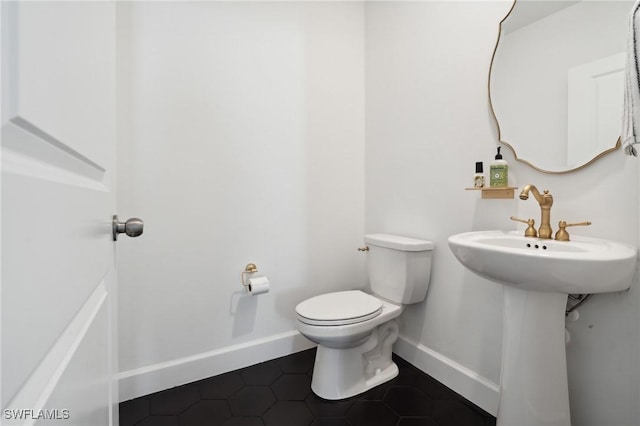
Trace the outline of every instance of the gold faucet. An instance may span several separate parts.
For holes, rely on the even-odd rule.
[[[534,185],[529,184],[525,186],[520,194],[519,198],[526,201],[529,197],[529,192],[532,192],[535,198],[538,202],[541,209],[541,223],[538,232],[538,237],[544,239],[552,239],[552,230],[550,224],[550,211],[553,204],[553,198],[548,190],[544,190],[542,195]]]
[[[562,220],[559,223],[559,229],[556,233],[555,240],[562,241],[568,241],[570,240],[568,232],[566,230],[567,227],[574,226],[587,226],[591,225],[591,221],[587,221],[576,223],[567,224],[566,221]]]
[[[537,231],[534,227],[535,223],[534,219],[531,218],[526,220],[525,219],[521,219],[511,215],[510,219],[516,221],[524,223],[528,225],[528,226],[524,233],[525,237],[537,237]]]

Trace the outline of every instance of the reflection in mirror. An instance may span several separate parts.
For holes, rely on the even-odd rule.
[[[605,153],[618,149],[623,107],[624,71],[628,17],[633,1],[552,1],[516,0],[508,16],[502,21],[500,34],[490,71],[490,99],[494,115],[498,124],[500,140],[512,148],[517,159],[545,172],[562,173],[582,167]]]

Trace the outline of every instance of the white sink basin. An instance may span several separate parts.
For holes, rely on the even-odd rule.
[[[497,421],[497,426],[539,426],[544,425],[571,426],[566,363],[564,326],[567,295],[622,291],[629,288],[636,269],[637,250],[631,246],[600,239],[574,236],[567,242],[525,237],[520,233],[500,231],[483,231],[458,234],[449,238],[449,245],[457,259],[470,270],[483,277],[504,285],[503,336],[500,393]]]
[[[628,289],[634,275],[637,255],[635,248],[628,245],[605,240],[571,235],[571,241],[544,240],[539,238],[523,237],[522,232],[510,231],[478,231],[459,234],[449,237],[450,247],[457,259],[465,266],[479,275],[502,284],[529,290],[570,294],[600,293],[622,291]]]

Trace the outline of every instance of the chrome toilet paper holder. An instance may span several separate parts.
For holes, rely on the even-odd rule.
[[[241,272],[241,282],[244,287],[247,287],[251,284],[246,283],[245,274],[249,274],[253,273],[258,272],[258,268],[256,264],[252,263],[250,263],[246,265],[245,270]]]

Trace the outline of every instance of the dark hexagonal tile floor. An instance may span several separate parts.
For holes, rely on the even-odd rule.
[[[276,401],[272,391],[268,386],[247,386],[244,387],[228,399],[229,404],[234,415],[237,416],[262,416]]]
[[[398,377],[363,394],[342,401],[328,401],[318,397],[311,391],[310,385],[315,353],[315,348],[291,355],[121,403],[120,408],[120,426],[196,426],[200,425],[221,426],[495,426],[496,419],[402,359],[394,355],[394,359],[400,370]]]

